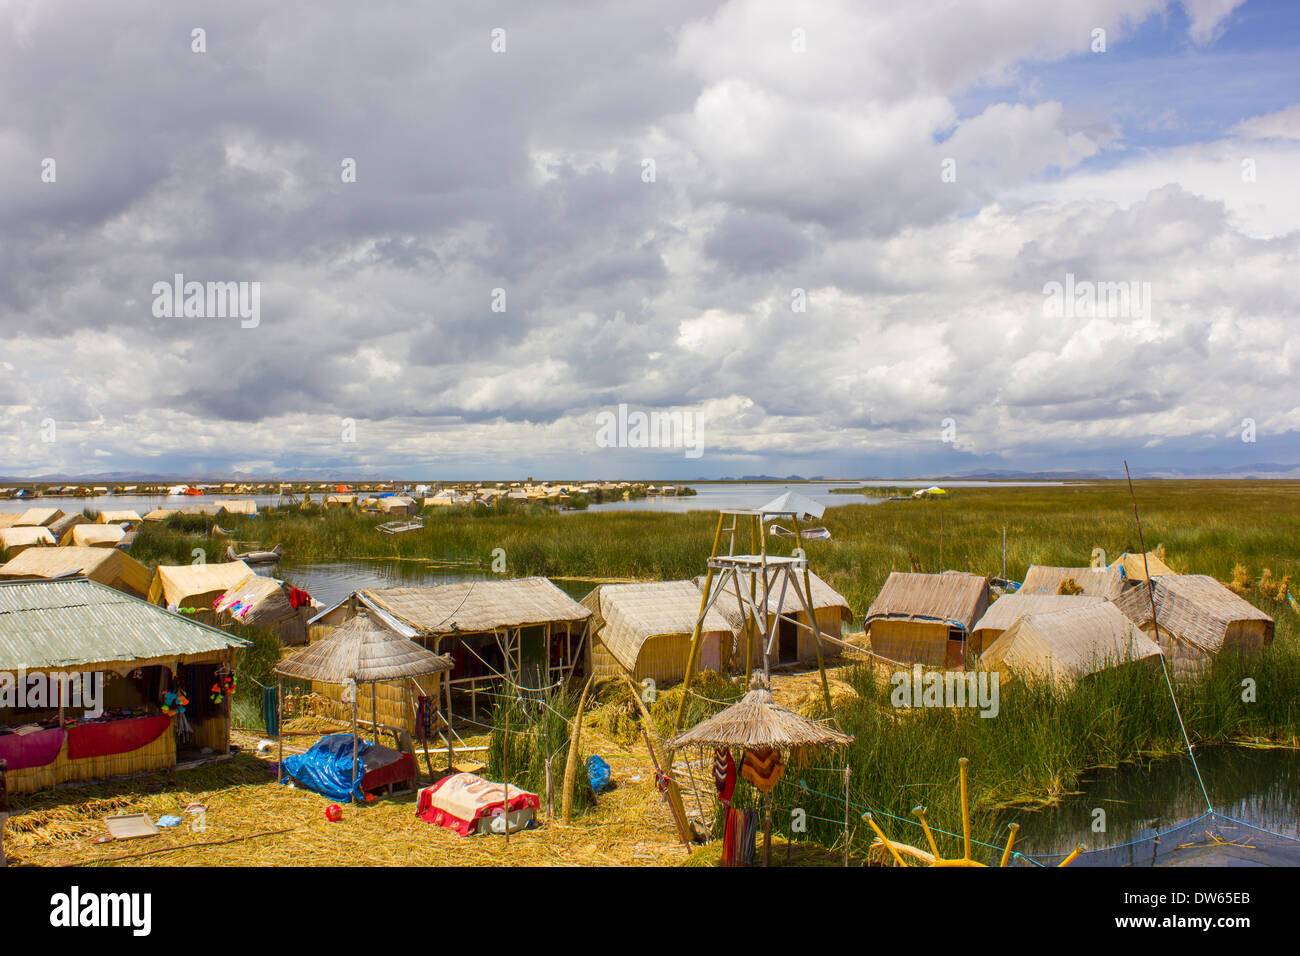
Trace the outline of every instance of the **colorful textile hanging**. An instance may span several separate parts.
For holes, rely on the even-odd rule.
[[[715,756],[713,768],[713,773],[715,785],[720,802],[725,805],[729,805],[733,796],[737,780],[736,767],[730,748],[720,747],[715,749]]]
[[[751,865],[755,858],[759,818],[757,809],[728,807],[723,820],[723,845],[719,866],[728,867]]]
[[[769,793],[777,785],[783,774],[784,767],[781,761],[779,752],[772,748],[759,748],[747,749],[742,762],[741,776],[762,792]]]

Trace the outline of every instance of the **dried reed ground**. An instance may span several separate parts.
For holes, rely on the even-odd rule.
[[[331,800],[311,792],[277,785],[270,769],[274,754],[265,759],[253,755],[258,736],[236,732],[234,739],[244,750],[228,762],[176,773],[147,775],[89,786],[14,796],[15,808],[4,835],[11,865],[65,866],[77,865],[256,866],[262,865],[545,866],[709,865],[716,863],[720,849],[714,842],[689,855],[678,841],[674,825],[653,783],[653,769],[643,740],[624,745],[602,732],[599,710],[584,716],[583,752],[603,756],[611,765],[615,789],[599,796],[595,808],[566,827],[546,820],[545,805],[538,815],[543,827],[510,836],[465,837],[415,818],[415,793],[379,800],[366,806],[343,805],[344,821],[330,824],[323,815]],[[190,819],[183,809],[194,800],[207,806],[207,830],[192,834],[186,825],[162,830],[157,838],[95,844],[92,840],[105,833],[102,817],[119,813],[148,813],[155,822],[166,813]],[[816,673],[776,676],[776,696],[787,706],[821,691]],[[699,805],[683,777],[688,814],[713,813],[707,766],[694,769],[701,796]],[[840,856],[819,846],[795,843],[790,860],[798,865],[837,865]],[[775,839],[773,862],[785,862],[785,842]],[[557,768],[555,806],[558,813],[561,768]],[[305,748],[316,738],[287,738]],[[420,785],[428,784],[422,757]],[[315,729],[324,734],[332,729],[323,723]],[[482,744],[487,738],[466,740],[466,744]]]

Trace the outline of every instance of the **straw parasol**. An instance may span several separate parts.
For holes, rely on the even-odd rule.
[[[438,655],[372,621],[366,613],[359,613],[340,627],[330,636],[281,661],[276,668],[278,675],[305,680],[339,684],[371,684],[372,726],[378,745],[378,728],[375,683],[417,677],[453,670],[454,663],[450,655]],[[352,702],[353,736],[353,782],[357,772],[357,701],[354,693]],[[280,736],[282,762],[283,732]],[[277,694],[277,700],[282,699],[282,692]]]
[[[775,703],[764,673],[756,670],[751,679],[749,691],[739,701],[673,738],[668,744],[669,764],[673,753],[689,747],[742,748],[769,748],[788,751],[825,746],[847,745],[856,739]],[[770,792],[764,794],[766,813],[764,849],[764,866],[770,865],[771,801]]]

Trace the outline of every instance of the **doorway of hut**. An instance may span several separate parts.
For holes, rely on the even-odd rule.
[[[949,628],[946,650],[945,666],[949,668],[963,667],[966,662],[967,635],[961,628]]]
[[[779,620],[778,643],[778,664],[785,664],[797,663],[799,659],[798,648],[798,626],[794,621],[782,618]]]

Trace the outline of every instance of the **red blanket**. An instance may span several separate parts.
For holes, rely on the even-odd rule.
[[[464,837],[474,831],[480,818],[493,815],[504,806],[502,784],[485,781],[473,774],[457,773],[421,790],[417,807],[417,816],[426,821],[454,830]],[[536,809],[540,806],[539,796],[510,785],[509,813],[527,808]],[[435,801],[435,796],[443,787],[447,790]],[[452,812],[448,807],[456,807],[458,812]]]
[[[65,731],[60,728],[53,728],[25,735],[9,734],[0,736],[0,759],[6,760],[10,771],[46,766],[56,759],[65,739]]]
[[[79,759],[126,753],[139,749],[153,742],[171,727],[172,718],[166,715],[75,725],[68,729],[68,758]]]

